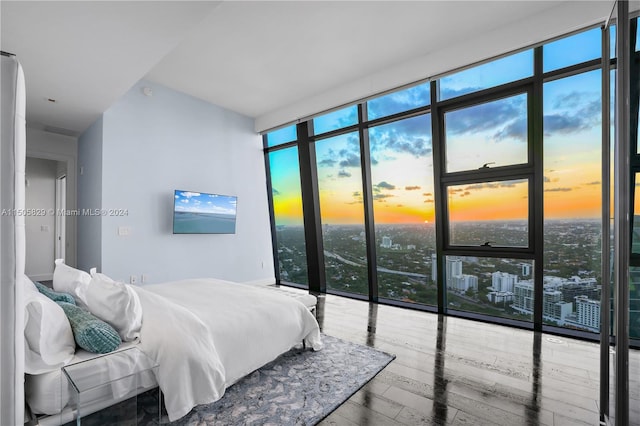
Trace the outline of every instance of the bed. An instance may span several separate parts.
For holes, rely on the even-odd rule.
[[[318,324],[314,316],[304,304],[293,298],[261,287],[214,279],[193,279],[138,287],[126,285],[128,291],[133,291],[142,309],[142,320],[139,333],[133,341],[123,343],[118,349],[135,345],[159,365],[155,379],[162,392],[168,416],[172,422],[186,415],[196,405],[214,402],[223,396],[226,389],[241,378],[276,358],[294,346],[303,343],[310,349],[320,350],[322,346]],[[44,413],[48,416],[39,419],[41,424],[60,424],[73,418],[73,410],[64,408],[68,396],[61,384],[64,380],[58,368],[29,375],[26,381],[26,398],[34,412]],[[101,370],[88,372],[88,380],[94,379],[99,382],[109,375],[111,366],[106,365]],[[79,350],[62,363],[66,365],[95,355]],[[131,389],[131,393],[138,393],[156,385],[148,382],[139,389]],[[103,404],[95,406],[95,410],[105,408]],[[113,403],[123,398],[113,397]]]

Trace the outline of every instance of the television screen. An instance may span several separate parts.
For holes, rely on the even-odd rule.
[[[173,234],[234,234],[236,225],[236,207],[237,197],[233,196],[186,191],[179,190],[175,190],[174,197],[174,206],[173,229]]]

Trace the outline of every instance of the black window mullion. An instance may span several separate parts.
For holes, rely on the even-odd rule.
[[[310,142],[309,134],[311,130],[312,121],[308,121],[297,124],[298,150],[302,197],[304,229],[306,245],[307,266],[309,286],[309,291],[315,293],[326,293],[326,281],[322,235],[322,228],[320,212],[318,182],[315,149],[315,145]]]
[[[374,302],[378,302],[377,260],[376,254],[375,233],[375,227],[373,205],[373,198],[371,172],[371,164],[369,138],[368,132],[361,123],[365,120],[367,113],[366,103],[358,104],[360,152],[363,202],[364,210],[367,261],[369,293],[369,301]]]
[[[544,264],[544,212],[543,207],[544,195],[543,132],[543,56],[542,47],[535,47],[534,52],[534,83],[529,122],[529,134],[531,138],[530,142],[533,148],[534,179],[533,186],[533,199],[529,201],[533,204],[533,223],[534,273],[534,312],[533,319],[535,331],[542,331],[543,313],[543,300],[544,290],[543,286]]]
[[[282,144],[269,147],[267,145],[266,139],[266,135],[263,135],[263,139],[264,141],[263,143],[265,152],[271,152],[297,146],[297,141],[293,141],[287,142]]]
[[[459,172],[445,174],[441,179],[442,183],[447,185],[460,184],[469,184],[485,182],[498,181],[517,179],[529,179],[534,173],[534,167],[526,164],[505,166],[500,167]]]
[[[630,74],[632,77],[630,83],[630,134],[631,158],[634,158],[640,162],[640,155],[637,154],[638,150],[638,113],[640,106],[640,80],[637,75],[640,75],[640,52],[635,52],[635,42],[637,38],[638,24],[638,20],[636,18],[629,23],[631,42],[632,60],[630,62]]]
[[[468,246],[454,246],[449,248],[445,248],[442,253],[446,256],[479,257],[504,258],[530,260],[534,258],[534,254],[530,250],[522,248],[500,247],[489,247],[491,248]]]
[[[325,139],[329,139],[333,137],[341,135],[346,133],[350,133],[358,130],[360,127],[359,123],[352,125],[336,129],[316,135],[313,134],[313,129],[309,135],[311,141],[317,141]],[[309,125],[309,129],[313,127],[313,119],[308,121]]]
[[[598,58],[584,63],[574,65],[564,68],[547,72],[543,76],[544,82],[548,82],[569,77],[575,75],[580,74],[591,71],[596,70],[602,69],[602,59]]]
[[[630,241],[633,245],[633,230],[635,225],[634,202],[636,195],[636,173],[640,173],[640,156],[638,153],[638,112],[640,105],[640,80],[637,78],[630,78],[630,85],[630,159],[631,170],[630,175],[631,180],[630,189],[630,219],[631,223],[630,230],[631,235]],[[640,52],[635,52],[635,44],[638,20],[630,20],[629,28],[631,44],[630,50],[633,54],[630,64],[630,76],[637,76],[640,71]],[[636,267],[640,266],[640,253],[635,253],[630,249],[630,265]]]
[[[493,100],[497,100],[523,93],[528,93],[528,88],[532,85],[533,77],[529,78],[476,92],[471,93],[441,101],[436,101],[440,108],[449,111],[459,109]],[[433,106],[436,102],[432,102]]]
[[[435,218],[436,238],[436,258],[437,272],[436,276],[438,309],[438,314],[445,314],[447,309],[446,290],[444,276],[444,260],[443,248],[446,243],[446,234],[445,230],[448,229],[447,211],[444,194],[445,195],[442,179],[444,168],[445,157],[443,136],[444,132],[443,114],[438,105],[438,81],[431,81],[430,93],[431,97],[432,152],[433,158],[434,188]]]
[[[417,116],[422,115],[429,113],[431,109],[431,105],[426,105],[417,108],[402,112],[378,118],[369,121],[365,121],[367,117],[363,117],[362,121],[366,128],[370,128],[403,120]],[[366,107],[366,103],[361,104]]]
[[[277,237],[275,219],[275,215],[273,195],[273,190],[271,178],[270,161],[270,151],[267,150],[267,136],[266,133],[263,137],[263,144],[265,151],[264,155],[266,179],[269,212],[271,233],[272,247],[274,266],[274,273],[277,286],[281,284],[281,280],[280,275]]]

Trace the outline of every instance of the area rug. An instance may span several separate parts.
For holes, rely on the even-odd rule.
[[[322,335],[325,348],[317,352],[307,349],[295,348],[247,376],[229,388],[221,399],[211,404],[198,406],[180,420],[168,424],[178,426],[227,425],[315,425],[348,399],[393,360],[396,356],[327,335]],[[158,421],[152,418],[158,407],[157,392],[148,392],[138,397],[138,415],[135,423],[139,425],[157,425]],[[89,417],[98,424],[108,424],[119,410],[132,410],[131,403],[109,408]],[[168,421],[165,414],[161,420],[163,424]]]

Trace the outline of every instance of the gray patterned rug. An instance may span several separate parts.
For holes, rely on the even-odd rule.
[[[396,357],[377,350],[323,334],[324,349],[317,352],[295,348],[242,379],[228,389],[221,399],[212,404],[197,406],[183,418],[170,424],[178,426],[229,425],[315,425],[339,406],[390,363]],[[134,424],[143,425],[155,425],[159,422],[153,418],[158,406],[157,393],[152,391],[138,396],[138,417]],[[115,419],[126,409],[130,414],[133,407],[129,401],[90,416],[95,424],[125,424]],[[163,415],[163,423],[168,420]]]

